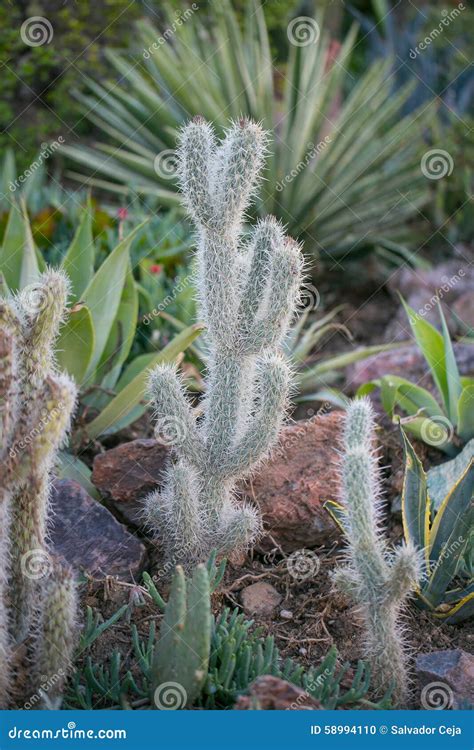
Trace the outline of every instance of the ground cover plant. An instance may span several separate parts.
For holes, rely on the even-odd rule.
[[[102,20],[88,1],[74,16],[57,1],[42,0],[11,12],[12,26],[0,32],[0,61],[5,83],[0,163],[0,707],[14,710],[109,711],[125,724],[141,710],[160,727],[160,710],[184,710],[206,720],[212,745],[214,711],[316,710],[337,711],[472,709],[474,585],[474,251],[469,200],[472,193],[472,123],[466,104],[473,83],[465,46],[472,13],[468,8],[360,0],[355,4],[239,1],[108,3]],[[77,39],[90,4],[91,22],[82,51]]]

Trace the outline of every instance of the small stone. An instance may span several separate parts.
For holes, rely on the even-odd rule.
[[[456,709],[472,709],[474,705],[474,656],[462,650],[453,650],[437,651],[425,654],[421,654],[417,657],[415,665],[420,686],[420,706],[425,709],[447,708]]]
[[[303,420],[282,429],[279,442],[271,457],[242,490],[245,499],[258,505],[262,514],[264,525],[264,536],[258,545],[261,550],[268,551],[278,544],[284,552],[291,552],[305,548],[312,548],[329,543],[340,536],[339,529],[323,506],[326,501],[337,499],[339,494],[338,464],[343,415],[341,410],[316,416],[309,420]]]
[[[79,483],[68,479],[56,479],[53,484],[51,501],[52,511],[52,522],[49,530],[51,547],[60,555],[76,570],[83,571],[95,577],[115,576],[127,580],[138,579],[146,559],[146,550],[142,543],[121,524],[115,518],[106,508],[89,496]]]
[[[321,704],[302,689],[282,679],[268,675],[264,675],[257,678],[249,687],[248,695],[239,697],[234,707],[237,710],[322,710]]]
[[[246,613],[250,615],[267,616],[272,614],[283,598],[272,585],[265,582],[258,582],[245,588],[241,593],[241,597],[242,605]]]
[[[293,619],[293,612],[284,609],[280,611],[280,616],[282,619],[291,620]]]

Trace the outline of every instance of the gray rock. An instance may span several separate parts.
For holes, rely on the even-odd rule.
[[[78,483],[72,480],[62,479],[54,482],[51,501],[52,507],[52,521],[50,531],[50,542],[55,552],[62,556],[76,570],[86,572],[95,577],[116,576],[125,580],[138,579],[146,558],[146,550],[143,544],[121,524],[114,517],[104,506],[92,499]]]
[[[438,709],[465,709],[474,707],[474,656],[462,650],[453,650],[437,651],[425,654],[421,654],[417,657],[415,665],[420,687],[420,707],[427,710]]]
[[[272,614],[281,602],[282,597],[276,589],[270,584],[262,581],[251,585],[242,590],[241,597],[242,605],[246,613],[250,615],[254,615],[267,616]]]

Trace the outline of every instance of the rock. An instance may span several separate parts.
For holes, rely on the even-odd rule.
[[[365,360],[352,364],[347,372],[346,388],[354,393],[362,384],[388,374],[399,376],[409,380],[435,393],[433,383],[428,366],[422,354],[416,344],[407,346],[374,355]],[[471,375],[474,371],[474,347],[467,344],[454,344],[454,351],[459,370],[461,375]]]
[[[403,267],[393,274],[388,283],[389,290],[394,294],[400,292],[410,306],[432,324],[439,328],[440,324],[438,309],[438,299],[441,304],[452,334],[464,333],[456,315],[468,325],[474,325],[473,319],[474,311],[472,290],[474,286],[474,267],[470,262],[454,260],[426,270],[414,269]],[[388,342],[406,340],[410,330],[406,313],[401,305],[395,317],[386,330],[384,339]]]
[[[142,499],[150,492],[157,488],[163,478],[166,463],[168,459],[169,452],[168,448],[151,439],[138,439],[120,445],[97,456],[93,463],[92,481],[99,490],[104,498],[112,502],[115,508],[128,520],[141,526]]]
[[[337,473],[338,449],[342,428],[343,412],[335,411],[293,424],[283,428],[278,445],[271,458],[250,481],[243,493],[246,499],[257,504],[263,516],[265,535],[259,544],[260,549],[267,550],[274,548],[276,542],[287,553],[303,548],[316,547],[330,542],[339,536],[339,529],[323,506],[328,499],[337,499],[339,486]]]
[[[437,651],[425,654],[421,654],[417,657],[415,665],[420,686],[420,706],[425,709],[435,709],[450,708],[455,709],[470,708],[474,707],[474,656],[462,650],[453,650]]]
[[[237,710],[323,710],[320,702],[313,698],[306,692],[300,688],[282,679],[269,675],[264,675],[257,678],[250,686],[248,695],[239,697],[234,707]]]
[[[50,531],[51,544],[55,551],[66,559],[74,569],[84,571],[95,577],[116,576],[123,579],[138,579],[146,558],[146,550],[142,543],[121,524],[115,518],[105,507],[90,497],[80,484],[72,480],[62,479],[54,482],[51,500],[52,510],[52,521]]]
[[[247,614],[252,615],[267,616],[272,614],[283,598],[276,589],[271,585],[265,582],[258,582],[245,588],[241,593],[242,606]]]
[[[293,618],[293,612],[289,610],[284,609],[280,611],[280,617],[283,619],[288,620],[292,620]]]

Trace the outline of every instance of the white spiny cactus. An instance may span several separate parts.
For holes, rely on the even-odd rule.
[[[245,211],[255,190],[266,150],[266,135],[259,125],[243,118],[232,125],[221,143],[217,143],[212,127],[201,118],[195,118],[182,132],[179,153],[179,171],[184,201],[197,229],[197,285],[200,318],[205,323],[209,358],[203,419],[197,422],[173,367],[157,366],[150,379],[150,390],[158,426],[172,419],[178,426],[174,448],[175,460],[169,469],[167,483],[162,493],[154,493],[147,501],[148,522],[156,528],[167,547],[169,559],[187,564],[201,561],[214,547],[223,553],[247,548],[260,532],[260,519],[254,508],[236,503],[233,496],[236,480],[248,474],[269,452],[276,440],[284,416],[291,375],[289,367],[281,352],[281,344],[297,306],[303,263],[298,244],[286,237],[280,224],[272,216],[257,223],[248,241],[242,239]]]
[[[380,529],[381,512],[379,467],[374,447],[374,421],[372,408],[369,399],[359,399],[352,402],[347,409],[341,470],[341,503],[344,509],[340,516],[348,542],[347,565],[335,572],[334,579],[337,586],[354,600],[363,618],[365,634],[365,655],[371,664],[374,684],[381,694],[393,685],[395,702],[402,706],[408,695],[407,660],[403,632],[400,622],[400,612],[408,594],[414,587],[419,574],[419,560],[416,550],[409,546],[400,546],[393,555],[388,551]]]

